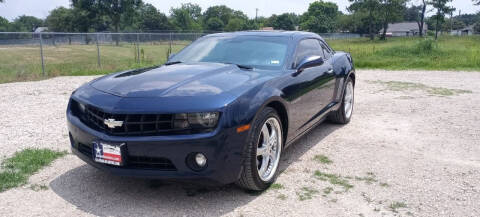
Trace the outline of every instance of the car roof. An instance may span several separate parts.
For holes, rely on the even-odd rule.
[[[273,36],[280,37],[303,38],[310,37],[317,38],[321,38],[318,34],[309,32],[299,31],[291,31],[269,30],[265,31],[259,30],[256,30],[252,31],[246,31],[232,32],[216,33],[207,35],[207,37],[210,36],[256,36],[275,37]]]

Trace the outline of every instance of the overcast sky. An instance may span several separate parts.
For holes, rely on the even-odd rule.
[[[299,14],[305,12],[308,8],[309,3],[314,2],[314,0],[144,0],[144,1],[152,4],[162,12],[168,15],[170,7],[177,7],[184,3],[190,2],[199,4],[203,10],[213,5],[226,5],[231,8],[242,11],[252,18],[255,17],[255,8],[259,9],[259,16],[269,16],[273,14],[280,14],[286,12],[293,12]],[[7,18],[11,21],[15,18],[21,15],[29,15],[44,18],[48,15],[50,10],[60,6],[68,7],[70,3],[70,0],[5,0],[5,2],[0,4],[0,16]],[[460,9],[462,13],[475,13],[480,10],[480,7],[473,5],[472,0],[453,0],[451,5],[458,9],[455,13],[457,15]],[[336,2],[341,10],[345,12],[348,5],[348,0],[332,0],[332,2]]]

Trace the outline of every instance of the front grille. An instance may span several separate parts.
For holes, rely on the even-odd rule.
[[[169,114],[161,114],[157,115],[153,114],[131,114],[127,115],[106,113],[94,107],[90,106],[86,106],[84,120],[89,126],[100,130],[112,135],[152,135],[170,132],[173,130],[173,115]],[[113,128],[109,128],[104,122],[105,119],[112,119],[123,122],[122,126]]]
[[[203,129],[177,128],[174,127],[175,115],[171,114],[114,114],[105,112],[98,108],[86,104],[83,112],[79,107],[79,103],[74,100],[72,100],[70,105],[72,113],[82,121],[86,125],[95,130],[103,132],[109,135],[118,136],[144,136],[167,135],[190,134],[204,132],[207,130]],[[112,128],[109,127],[104,123],[105,119],[113,119],[116,121],[122,121],[123,125]]]
[[[152,158],[154,157],[148,157],[130,156],[127,154],[126,158],[125,156],[126,161],[125,165],[121,168],[142,169],[150,169],[166,171],[175,171],[177,170],[173,163],[169,159],[160,157]],[[89,158],[93,158],[92,148],[82,143],[78,143],[78,151]]]
[[[172,171],[176,170],[175,166],[173,164],[169,159],[165,158],[140,157],[130,156],[128,158],[128,166],[141,169],[141,168],[146,169],[156,169],[161,170]]]

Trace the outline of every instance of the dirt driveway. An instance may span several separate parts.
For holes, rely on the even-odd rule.
[[[115,177],[96,170],[70,155],[58,160],[54,164],[31,177],[26,186],[0,193],[0,216],[273,216],[434,216],[480,216],[480,90],[480,72],[388,71],[358,70],[356,89],[356,99],[354,115],[351,123],[345,126],[326,123],[320,125],[285,151],[281,165],[282,172],[274,186],[261,194],[252,194],[232,186],[205,189],[193,186]],[[94,77],[60,77],[44,81],[4,84],[0,86],[0,158],[9,157],[16,151],[29,147],[44,147],[60,150],[68,150],[69,146],[64,112],[71,90]],[[46,185],[48,190],[32,190],[31,185]]]

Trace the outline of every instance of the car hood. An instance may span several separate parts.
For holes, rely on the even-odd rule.
[[[234,65],[230,65],[217,63],[196,63],[194,64],[178,64],[130,71],[117,73],[105,76],[91,82],[90,85],[94,88],[103,92],[122,97],[143,98],[171,97],[182,96],[208,96],[223,95],[238,96],[248,89],[266,81],[279,74],[271,71],[261,70],[243,70]]]

